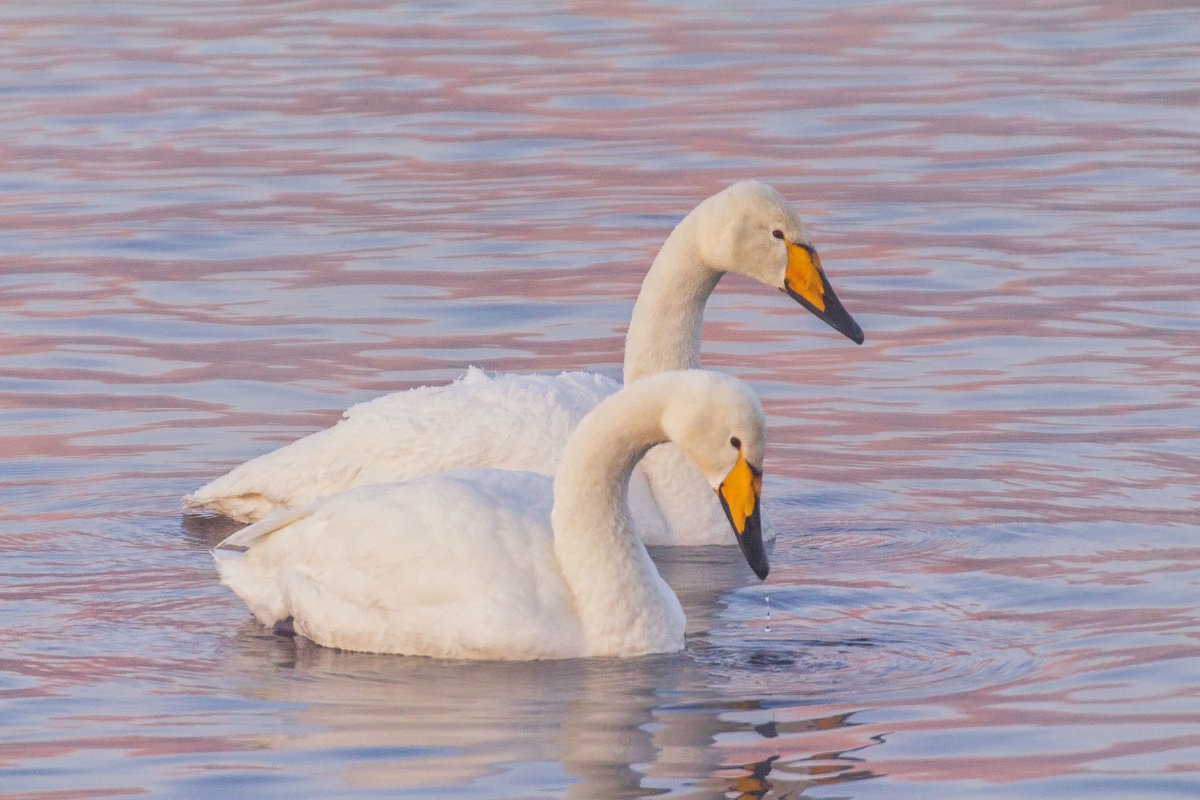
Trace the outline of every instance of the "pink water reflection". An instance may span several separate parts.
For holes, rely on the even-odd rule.
[[[204,773],[309,777],[324,788],[468,784],[516,767],[512,785],[552,794],[536,764],[556,764],[586,797],[673,788],[779,797],[833,782],[841,795],[957,797],[984,784],[1012,794],[1073,794],[1098,777],[1129,798],[1199,774],[1195,675],[1197,549],[1191,546],[1200,462],[1194,209],[1198,207],[1196,13],[1187,4],[814,8],[577,3],[526,14],[471,5],[445,10],[368,3],[95,9],[68,2],[0,12],[14,87],[0,113],[5,202],[0,211],[0,532],[6,627],[0,694],[18,710],[3,740],[4,766],[51,775],[9,791],[101,793],[115,787],[211,795]],[[346,405],[383,392],[452,378],[472,363],[498,370],[618,369],[625,321],[646,266],[670,226],[698,199],[747,175],[770,179],[801,209],[842,299],[868,332],[863,347],[850,347],[781,295],[729,279],[710,303],[704,359],[754,382],[771,416],[768,485],[781,532],[771,583],[772,626],[740,573],[720,571],[688,608],[709,629],[677,663],[434,677],[410,664],[299,654],[239,628],[245,617],[214,581],[205,551],[219,535],[179,526],[177,497],[242,459],[332,422]]]

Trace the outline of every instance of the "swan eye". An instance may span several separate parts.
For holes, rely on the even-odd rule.
[[[773,237],[777,239],[782,240],[785,238],[784,234],[781,229],[776,229],[772,231]]]
[[[730,443],[734,448],[740,449],[742,444],[740,439],[736,436],[730,438]]]

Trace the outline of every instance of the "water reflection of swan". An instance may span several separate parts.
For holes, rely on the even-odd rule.
[[[633,659],[576,659],[532,662],[442,661],[347,652],[274,636],[250,621],[238,629],[217,676],[250,702],[242,720],[250,748],[241,756],[268,789],[273,781],[303,784],[333,796],[346,786],[441,796],[501,796],[554,796],[585,800],[648,796],[672,788],[680,797],[728,797],[759,773],[752,761],[771,761],[772,797],[799,797],[806,786],[864,777],[870,761],[854,749],[873,747],[876,726],[854,726],[838,708],[858,708],[850,700],[814,705],[814,699],[793,700],[782,675],[775,695],[744,692],[740,675],[694,659],[694,650],[708,648],[705,636],[690,637],[686,652]],[[718,584],[733,574],[731,566],[706,557],[698,564],[688,549],[659,553],[678,572],[700,572]],[[681,589],[682,604],[690,619],[711,609],[711,596],[692,598]],[[742,620],[730,619],[724,624],[742,627]]]
[[[391,394],[351,408],[337,425],[247,462],[183,499],[187,508],[206,508],[243,521],[254,521],[277,509],[295,507],[355,486],[401,480],[460,467],[485,466],[553,474],[564,443],[579,419],[619,385],[603,376],[575,372],[557,376],[511,375],[488,376],[474,369],[456,383]],[[625,383],[660,371],[698,367],[703,311],[708,297],[725,272],[741,273],[786,292],[822,320],[858,343],[863,332],[839,301],[824,274],[805,227],[785,199],[770,186],[748,181],[737,183],[702,202],[676,226],[658,253],[641,287],[627,334],[624,370]],[[639,467],[631,498],[638,533],[651,544],[726,543],[725,520],[697,472],[668,444],[651,452]]]
[[[258,619],[268,625],[292,616],[296,630],[319,644],[351,650],[458,658],[534,659],[585,656],[626,656],[683,649],[685,620],[679,601],[659,574],[630,524],[625,491],[635,464],[652,446],[671,440],[684,452],[718,496],[749,565],[764,579],[768,568],[760,531],[758,509],[765,428],[761,405],[748,387],[731,377],[699,370],[665,372],[631,383],[602,402],[582,420],[568,442],[555,478],[515,471],[479,469],[449,472],[407,482],[360,487],[300,509],[280,512],[231,536],[224,545],[250,547],[245,553],[216,550],[222,580],[244,599]]]

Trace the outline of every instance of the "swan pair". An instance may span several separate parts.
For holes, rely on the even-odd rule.
[[[394,393],[351,407],[337,424],[247,462],[184,497],[185,508],[211,510],[247,523],[282,509],[299,507],[356,486],[398,481],[457,468],[483,466],[554,474],[568,436],[585,414],[621,385],[603,376],[573,371],[556,376],[503,374],[491,376],[473,368],[457,383]],[[783,291],[851,340],[862,343],[863,331],[842,306],[825,276],[806,229],[788,202],[775,189],[755,181],[738,182],[698,204],[671,232],[650,267],[634,307],[625,345],[624,383],[660,372],[698,367],[704,305],[725,272],[741,273]],[[672,444],[653,450],[636,471],[629,491],[635,526],[646,543],[657,545],[725,544],[728,536],[725,519],[701,477]]]
[[[405,482],[361,486],[302,509],[279,512],[232,535],[215,550],[221,580],[243,598],[258,620],[268,626],[291,616],[294,631],[322,645],[351,650],[453,658],[522,659],[637,655],[683,649],[685,620],[679,601],[659,574],[629,520],[624,489],[638,460],[654,445],[670,440],[679,446],[714,490],[750,566],[764,579],[769,568],[760,530],[759,502],[765,425],[761,405],[744,383],[717,373],[694,370],[667,372],[640,380],[605,399],[581,421],[566,445],[555,477],[523,471],[475,468],[428,475]],[[249,547],[242,554],[226,547]]]
[[[697,544],[726,541],[731,524],[748,561],[761,578],[767,574],[759,500],[763,430],[761,408],[747,388],[733,379],[697,371],[703,307],[724,272],[737,271],[779,288],[856,343],[864,334],[835,296],[801,222],[782,196],[766,185],[747,180],[703,201],[675,227],[653,262],[635,305],[626,341],[624,388],[600,376],[578,373],[549,376],[487,376],[473,369],[457,383],[389,395],[351,408],[337,425],[244,464],[183,499],[188,508],[208,508],[254,524],[224,541],[217,551],[220,575],[266,624],[291,616],[297,631],[320,643],[350,649],[471,658],[526,658],[637,654],[682,648],[683,612],[647,557],[643,544]],[[250,547],[241,555],[219,549],[225,545]]]

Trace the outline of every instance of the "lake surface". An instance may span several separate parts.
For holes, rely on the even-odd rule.
[[[1193,3],[704,3],[544,2],[534,13],[498,12],[496,3],[49,2],[0,7],[0,797],[798,798],[1193,798],[1200,794],[1200,14]],[[471,665],[338,652],[270,635],[216,579],[208,550],[232,526],[180,516],[179,497],[241,461],[334,422],[344,407],[382,393],[455,378],[470,364],[510,372],[588,369],[618,376],[624,328],[644,270],[670,227],[700,199],[744,176],[775,184],[805,217],[839,296],[867,332],[857,348],[775,291],[729,276],[708,304],[704,362],[752,382],[771,419],[765,495],[780,533],[765,586],[724,546],[655,554],[690,615],[687,651],[659,658]]]

